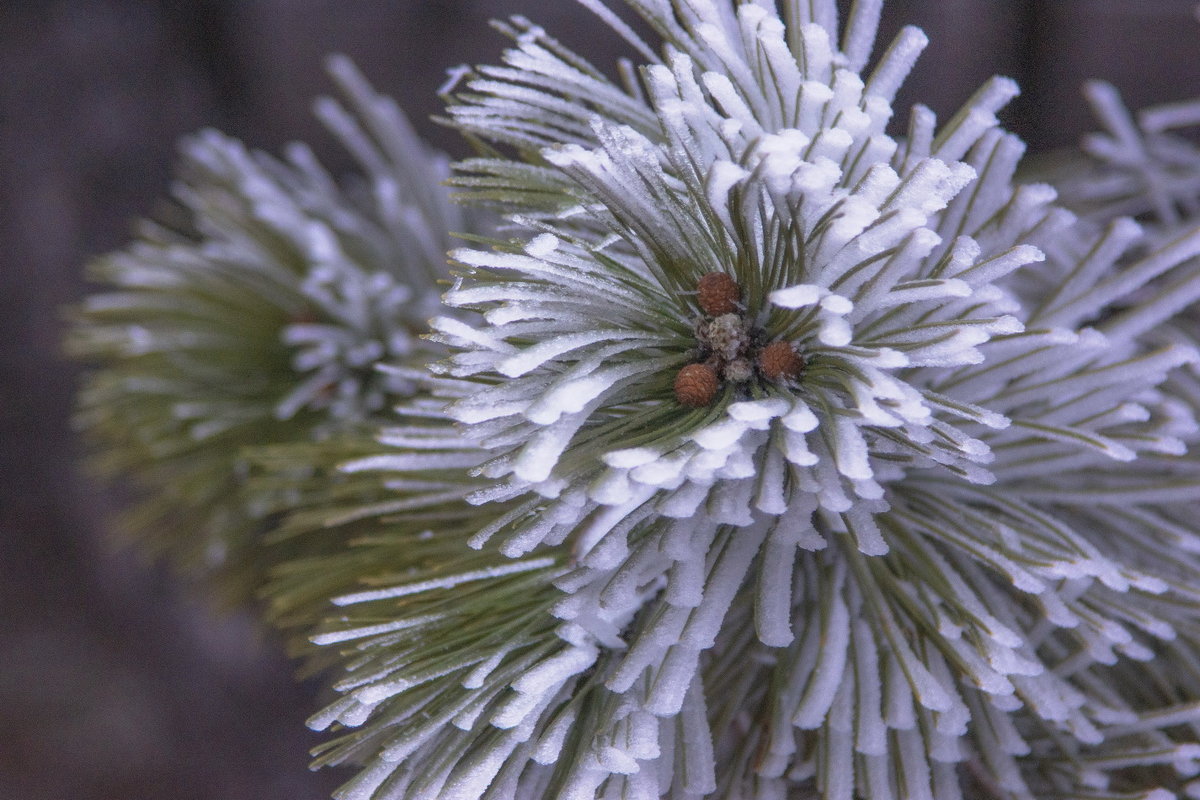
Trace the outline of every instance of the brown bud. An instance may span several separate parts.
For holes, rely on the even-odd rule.
[[[771,381],[779,381],[785,379],[792,379],[798,377],[806,363],[803,358],[790,343],[783,341],[775,341],[762,348],[758,355],[758,366],[761,373],[765,378]]]
[[[715,397],[719,388],[719,380],[716,372],[710,365],[697,363],[688,365],[682,368],[676,376],[674,383],[674,391],[677,401],[682,405],[693,408],[698,408],[710,405]]]
[[[740,288],[733,278],[722,272],[709,272],[701,277],[697,285],[698,303],[701,309],[707,314],[714,317],[735,312],[741,296]]]

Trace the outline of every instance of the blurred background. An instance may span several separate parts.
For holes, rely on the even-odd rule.
[[[203,597],[162,570],[110,546],[104,522],[116,500],[86,481],[76,466],[80,450],[68,423],[78,368],[60,357],[62,308],[83,296],[82,266],[89,257],[123,245],[135,217],[151,214],[168,187],[178,136],[211,125],[273,152],[290,139],[305,139],[335,168],[347,163],[309,113],[311,98],[330,89],[321,58],[332,51],[348,53],[380,90],[395,95],[430,140],[461,153],[453,135],[429,122],[446,69],[462,62],[494,63],[505,41],[486,25],[489,18],[524,13],[602,66],[623,52],[620,43],[570,0],[1,0],[0,5],[0,797],[13,800],[318,800],[348,775],[306,771],[306,751],[318,741],[302,724],[320,700],[316,684],[296,684],[275,640],[258,632],[250,617],[215,613]],[[1025,91],[1005,119],[1039,153],[1074,143],[1093,123],[1077,91],[1082,80],[1095,76],[1113,81],[1132,107],[1200,95],[1200,29],[1194,0],[888,0],[883,38],[906,22],[923,26],[933,41],[901,98],[901,109],[918,98],[945,117],[993,72],[1017,78]]]

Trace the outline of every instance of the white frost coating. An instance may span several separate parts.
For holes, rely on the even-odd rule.
[[[734,403],[728,407],[727,412],[733,419],[746,424],[757,430],[761,424],[783,415],[788,412],[791,406],[787,401],[781,398],[773,398],[768,400],[756,401],[750,401]]]
[[[834,459],[840,473],[851,479],[864,480],[870,478],[873,473],[868,460],[868,446],[857,425],[847,418],[840,418],[836,420],[834,429],[836,446],[834,450]]]
[[[842,680],[850,640],[849,613],[840,592],[835,591],[832,595],[827,621],[822,622],[822,643],[816,667],[799,704],[792,716],[792,724],[801,729],[813,729],[822,724],[833,703],[837,687]]]
[[[531,695],[546,695],[571,676],[577,674],[592,664],[595,659],[597,652],[595,647],[572,647],[559,655],[542,662],[512,683],[512,688],[518,692]]]
[[[875,95],[889,102],[893,100],[896,92],[914,66],[917,59],[928,43],[928,38],[921,29],[906,25],[900,32],[879,62],[867,82],[865,92],[869,95]]]
[[[820,457],[809,449],[809,444],[803,433],[788,429],[783,432],[783,452],[787,460],[795,466],[806,467],[814,466],[820,463]]]
[[[782,424],[790,431],[798,433],[805,433],[815,430],[820,423],[818,419],[809,406],[798,398],[792,401],[792,407],[781,419]]]
[[[772,536],[763,551],[756,590],[755,621],[759,640],[768,647],[787,647],[793,640],[790,613],[792,600],[791,587],[796,544],[788,541],[783,536]]]
[[[678,714],[684,702],[684,697],[696,673],[700,649],[677,644],[668,650],[666,657],[654,676],[646,706],[647,710],[659,716],[672,716]]]
[[[849,720],[850,709],[847,694],[839,691],[836,697],[831,698],[833,702],[830,724],[826,727],[827,753],[819,765],[819,777],[824,787],[825,796],[833,800],[853,800],[854,776],[854,758]]]
[[[460,452],[428,453],[418,453],[372,456],[347,462],[339,467],[340,471],[350,473],[369,471],[396,472],[469,468],[478,465],[481,453],[477,450],[471,449]]]
[[[586,414],[582,411],[574,414],[563,416],[554,423],[537,431],[521,449],[512,463],[512,472],[520,479],[533,483],[545,481],[550,477],[558,458],[567,447],[579,428],[585,420]]]
[[[859,550],[866,555],[885,555],[890,549],[874,519],[873,515],[869,509],[858,506],[849,509],[845,514],[843,520],[854,539]]]
[[[823,295],[827,291],[818,286],[802,284],[789,287],[772,292],[770,297],[772,302],[785,308],[800,308],[814,305],[819,302]]]
[[[536,236],[527,243],[525,247],[525,252],[529,255],[535,257],[544,257],[550,254],[558,247],[559,241],[557,237],[551,234],[543,234]]]
[[[728,202],[730,190],[750,174],[744,168],[727,161],[718,161],[710,168],[707,186],[707,198],[727,228],[733,230],[734,224],[729,209]]]
[[[887,729],[882,714],[882,690],[877,648],[874,633],[866,622],[860,619],[855,622],[852,636],[854,655],[854,682],[857,692],[855,700],[855,723],[856,727],[855,748],[857,752],[869,755],[881,756],[887,754]]]
[[[331,600],[335,605],[342,606],[404,596],[439,589],[446,589],[469,582],[494,578],[551,567],[556,561],[550,557],[514,562],[410,584],[340,596]]]
[[[383,634],[420,626],[440,620],[445,615],[427,615],[427,616],[408,618],[387,623],[361,627],[311,636],[309,641],[321,646],[339,643],[356,639],[366,638]]]
[[[690,438],[706,450],[724,451],[739,441],[742,435],[749,426],[735,418],[731,417],[714,424],[692,434]]]
[[[551,360],[566,353],[600,342],[646,338],[633,331],[600,330],[582,333],[561,335],[521,351],[498,364],[496,369],[502,374],[511,378],[522,376]]]
[[[630,469],[654,462],[663,455],[660,451],[649,448],[633,448],[625,450],[613,451],[604,454],[602,458],[608,466],[620,469]]]

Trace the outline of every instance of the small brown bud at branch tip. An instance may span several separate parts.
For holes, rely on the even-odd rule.
[[[799,376],[805,364],[803,357],[799,355],[790,343],[783,341],[775,341],[762,348],[758,355],[758,368],[765,379],[775,382],[786,379],[793,379]]]
[[[711,367],[705,364],[689,364],[681,369],[676,376],[674,383],[674,391],[677,401],[684,406],[694,408],[700,408],[710,405],[714,399],[719,389],[719,381],[716,371]]]
[[[733,278],[722,272],[709,272],[701,277],[697,285],[698,303],[703,312],[714,317],[735,312],[737,308],[737,304],[741,297],[741,290]]]

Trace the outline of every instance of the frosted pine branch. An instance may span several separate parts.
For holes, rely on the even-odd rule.
[[[1179,454],[1195,426],[1188,411],[1154,388],[1195,351],[1138,338],[1172,315],[1169,303],[1149,303],[1139,319],[1111,312],[1187,261],[1198,244],[1194,234],[1095,285],[1067,287],[1042,308],[1027,308],[1012,273],[1042,268],[1038,243],[1054,236],[1086,236],[1045,187],[1012,185],[1021,144],[996,129],[994,113],[1012,93],[1011,83],[996,80],[937,134],[930,112],[917,109],[905,140],[886,134],[890,99],[923,40],[909,30],[872,73],[861,79],[848,65],[866,63],[875,12],[862,5],[837,46],[830,8],[785,7],[790,27],[759,4],[634,4],[667,41],[668,49],[609,115],[583,99],[617,91],[523,22],[505,70],[480,70],[451,112],[468,132],[534,152],[534,169],[476,160],[465,168],[487,176],[487,194],[524,207],[532,239],[454,253],[464,272],[445,302],[484,313],[485,326],[434,325],[454,355],[439,368],[465,384],[448,410],[493,458],[478,469],[498,486],[475,499],[523,503],[474,541],[517,559],[567,549],[578,566],[555,583],[565,594],[553,613],[591,632],[607,689],[658,720],[656,755],[605,755],[619,718],[587,725],[578,739],[601,767],[577,778],[554,779],[550,792],[663,794],[682,767],[661,739],[672,720],[716,719],[713,782],[682,790],[744,797],[799,792],[957,796],[961,777],[952,764],[969,760],[1014,796],[1097,787],[1096,779],[1153,757],[1104,754],[1104,727],[1136,712],[1094,692],[1088,665],[1144,656],[1146,645],[1127,632],[1131,617],[1151,637],[1169,638],[1170,624],[1145,610],[1172,588],[1067,502],[1023,497],[1065,475],[1120,474],[1139,456]],[[777,760],[742,759],[746,726],[709,713],[724,647],[745,655],[759,648],[773,675],[755,685],[795,686],[786,694],[736,695],[734,716],[776,720]],[[998,751],[982,727],[996,713],[1095,754],[1092,772],[1041,773],[1054,754],[1008,744]],[[701,277],[726,273],[740,290],[736,312],[710,315],[696,298]],[[721,387],[707,404],[681,400],[674,378],[689,364],[705,364]],[[797,375],[771,380],[755,362],[766,344],[789,345],[805,365]],[[882,669],[898,677],[887,717],[852,711],[882,680]],[[509,760],[488,763],[520,773],[535,797],[535,774]],[[1159,760],[1188,775],[1186,748]],[[779,660],[777,648],[796,648],[817,662]],[[1058,663],[1077,651],[1079,664],[1059,675]],[[1088,268],[1069,261],[1048,266],[1056,273]],[[543,203],[565,184],[569,202]],[[1113,316],[1109,328],[1080,325]],[[1134,255],[1116,247],[1109,263]]]
[[[144,224],[140,241],[93,264],[92,274],[110,288],[85,300],[68,342],[73,354],[95,365],[81,394],[78,422],[93,439],[96,466],[107,475],[131,475],[145,495],[122,522],[128,533],[192,572],[221,574],[231,599],[254,592],[269,556],[255,545],[269,524],[262,519],[272,501],[245,490],[247,448],[320,439],[356,430],[388,411],[390,400],[414,393],[414,382],[375,370],[383,359],[422,365],[435,350],[419,338],[437,302],[434,280],[443,273],[450,232],[468,224],[440,185],[449,170],[447,160],[418,141],[393,102],[374,93],[346,60],[334,58],[329,67],[350,105],[326,97],[318,103],[318,114],[356,158],[363,172],[356,182],[336,183],[304,145],[293,145],[282,162],[210,130],[185,140],[176,197],[180,222],[172,226]]]
[[[1067,203],[1089,217],[1107,220],[1119,215],[1146,216],[1168,231],[1178,231],[1200,215],[1200,149],[1185,133],[1200,124],[1200,101],[1193,100],[1147,108],[1134,115],[1127,109],[1115,87],[1103,81],[1092,81],[1085,86],[1085,94],[1104,130],[1085,137],[1081,146],[1088,160],[1077,164],[1057,182]]]

